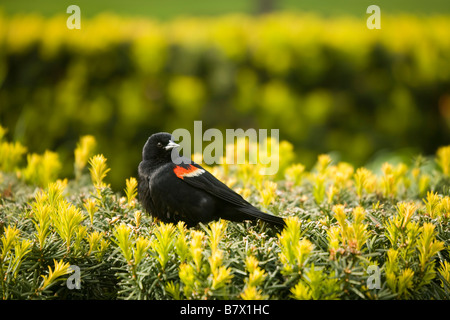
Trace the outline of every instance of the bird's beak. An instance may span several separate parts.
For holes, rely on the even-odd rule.
[[[165,148],[166,150],[170,150],[177,147],[180,147],[180,145],[175,143],[171,140],[169,140],[169,142]]]

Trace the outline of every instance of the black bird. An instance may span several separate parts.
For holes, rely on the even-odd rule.
[[[179,145],[173,142],[169,133],[157,133],[150,136],[143,148],[142,159],[138,168],[139,181],[138,186],[139,200],[147,212],[161,221],[176,223],[181,220],[189,227],[195,226],[199,223],[207,223],[220,218],[237,222],[259,219],[284,228],[285,223],[282,218],[262,212],[256,208],[202,167],[189,159],[180,156],[177,149]]]

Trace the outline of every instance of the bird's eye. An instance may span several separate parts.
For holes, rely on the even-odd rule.
[[[162,147],[162,143],[160,142],[158,142],[157,145],[157,147],[161,148]]]

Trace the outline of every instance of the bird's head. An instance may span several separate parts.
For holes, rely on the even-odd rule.
[[[158,161],[167,161],[173,159],[174,157],[178,157],[178,152],[176,149],[179,145],[173,142],[171,134],[163,132],[151,135],[144,146],[142,156],[143,160]]]

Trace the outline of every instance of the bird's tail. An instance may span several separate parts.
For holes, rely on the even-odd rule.
[[[254,207],[244,207],[237,209],[241,212],[253,218],[256,218],[267,222],[278,226],[283,228],[287,225],[286,224],[283,218],[269,214],[263,212]]]

